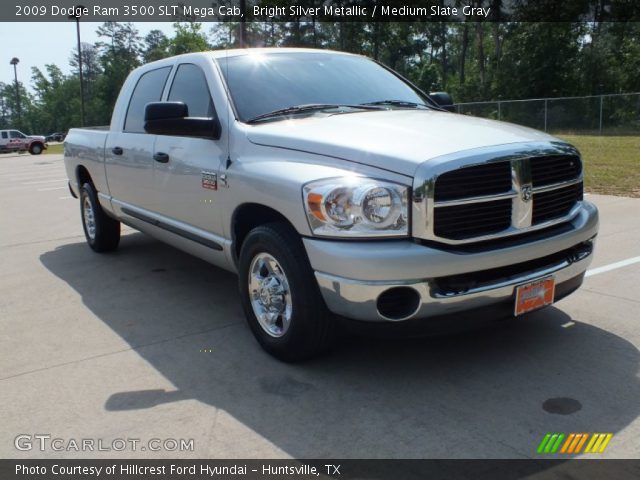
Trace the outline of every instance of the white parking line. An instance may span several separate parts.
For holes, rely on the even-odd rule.
[[[52,175],[60,176],[59,175],[64,172],[59,168],[54,169],[33,171],[31,172],[12,172],[11,174],[4,176],[0,176],[1,179],[13,181],[26,180],[32,177]]]
[[[59,199],[73,199],[73,197],[71,196],[62,196],[64,197],[59,197]]]
[[[24,177],[28,177],[34,175],[49,175],[53,173],[61,174],[63,170],[57,166],[54,168],[43,168],[33,169],[22,171],[15,171],[3,173],[0,173],[0,177],[5,178],[9,177],[13,180],[15,178]]]
[[[35,172],[31,174],[24,174],[14,175],[10,177],[4,177],[0,178],[0,180],[12,182],[19,182],[33,180],[37,180],[45,178],[59,177],[63,173],[57,169],[55,171],[43,172]]]
[[[31,166],[28,168],[12,169],[5,171],[0,172],[0,175],[21,175],[39,172],[57,170],[55,169],[60,169],[63,165],[57,165],[51,164],[53,165],[47,165]]]
[[[587,270],[585,277],[587,277],[610,271],[616,269],[631,265],[633,264],[640,263],[640,256],[639,256],[617,262],[607,265],[593,269]]]
[[[58,182],[66,180],[66,178],[62,178],[60,179],[56,179],[46,180],[31,182],[23,182],[22,185],[33,185],[47,183]]]
[[[50,191],[56,190],[65,189],[68,188],[65,186],[63,186],[61,187],[42,188],[36,190],[39,192]]]

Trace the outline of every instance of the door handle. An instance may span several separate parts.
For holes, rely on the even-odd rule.
[[[123,153],[123,149],[121,147],[117,147],[117,146],[112,148],[112,153],[116,155],[122,155]]]
[[[160,163],[168,163],[169,159],[169,155],[165,153],[161,152],[158,152],[153,155],[154,160]]]

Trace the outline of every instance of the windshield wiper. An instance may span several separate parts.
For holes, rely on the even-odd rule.
[[[425,104],[407,101],[397,100],[379,100],[381,101],[368,102],[361,105],[368,106],[393,106],[411,108],[417,108],[422,107],[429,108],[429,106]]]
[[[379,110],[380,108],[372,104],[371,105],[365,104],[360,105],[340,104],[305,104],[303,105],[298,105],[276,110],[262,114],[248,120],[246,123],[254,123],[262,120],[294,114],[318,111],[344,108],[366,110]]]

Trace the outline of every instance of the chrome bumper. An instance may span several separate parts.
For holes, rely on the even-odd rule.
[[[443,291],[437,287],[439,278],[463,274],[473,279],[473,273],[526,262],[552,255],[583,244],[588,245],[597,234],[598,216],[596,208],[588,202],[583,202],[583,207],[571,224],[571,229],[555,236],[516,246],[477,253],[455,253],[406,241],[390,242],[331,242],[308,239],[304,240],[324,300],[332,312],[353,319],[369,321],[397,321],[438,316],[470,310],[502,302],[513,298],[516,286],[552,274],[557,285],[583,275],[592,260],[591,250],[574,259],[563,258],[550,265],[525,271],[459,291]],[[407,287],[417,292],[417,306],[405,315],[393,318],[381,314],[378,308],[378,297],[393,287]],[[327,271],[327,266],[336,266],[334,270]],[[350,271],[353,275],[344,275],[344,271]]]

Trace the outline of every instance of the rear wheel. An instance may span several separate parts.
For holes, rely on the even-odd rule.
[[[119,244],[120,236],[120,222],[109,217],[100,206],[95,189],[91,183],[86,183],[81,187],[80,200],[81,217],[84,231],[87,242],[92,249],[97,252],[105,252],[115,250]]]
[[[307,359],[317,355],[330,347],[336,332],[336,322],[324,303],[300,238],[292,228],[283,223],[271,223],[254,228],[247,236],[242,246],[239,264],[239,285],[244,312],[252,332],[260,344],[266,351],[280,360],[292,362]]]
[[[31,154],[36,155],[38,155],[42,153],[43,149],[42,145],[38,143],[35,143],[31,145],[30,150],[29,150]]]

